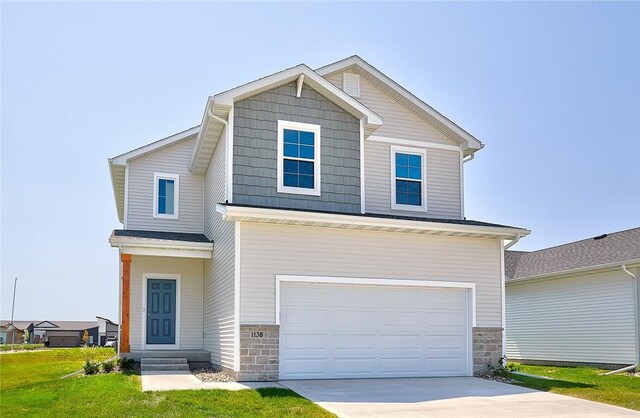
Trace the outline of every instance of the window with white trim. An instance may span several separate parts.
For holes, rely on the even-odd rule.
[[[395,146],[391,146],[391,176],[392,180],[391,195],[391,208],[397,210],[422,211],[426,211],[426,149]]]
[[[179,205],[179,175],[159,173],[154,173],[154,191],[153,214],[154,218],[178,219]]]
[[[278,152],[277,173],[277,192],[282,193],[290,193],[320,196],[320,154],[321,146],[320,125],[278,120],[277,143]]]

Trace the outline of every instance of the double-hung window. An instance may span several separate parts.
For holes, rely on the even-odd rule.
[[[179,175],[158,173],[154,173],[154,193],[153,216],[156,218],[178,219],[178,211],[179,207],[178,203],[179,191]]]
[[[309,124],[279,120],[277,136],[278,149],[277,178],[278,183],[277,192],[282,193],[289,193],[320,196],[320,142],[320,125]]]
[[[392,188],[392,209],[401,210],[422,211],[426,211],[426,151],[423,149],[394,146],[391,147],[391,176],[393,181]]]

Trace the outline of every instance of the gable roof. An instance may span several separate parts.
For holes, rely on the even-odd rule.
[[[317,73],[325,77],[338,72],[343,72],[350,69],[366,78],[374,85],[417,115],[455,141],[463,145],[465,155],[472,154],[485,146],[479,140],[403,87],[357,55],[352,56],[317,69]]]
[[[124,201],[125,195],[124,190],[126,171],[126,165],[128,161],[132,160],[191,138],[198,134],[200,127],[199,125],[183,131],[169,136],[130,151],[108,159],[110,174],[119,222],[123,222],[124,218]]]
[[[592,269],[618,264],[640,264],[640,227],[616,232],[532,252],[516,251],[505,251],[505,274],[507,282],[548,276],[577,270]]]
[[[13,325],[17,330],[22,330],[26,329],[31,325],[33,324],[33,321],[15,321],[14,320]],[[11,326],[11,321],[9,320],[4,320],[0,321],[0,328],[7,328],[10,324]]]
[[[201,124],[202,128],[198,136],[191,163],[189,168],[191,172],[202,174],[206,171],[216,145],[226,125],[231,107],[236,102],[293,81],[297,80],[302,76],[302,83],[310,87],[359,119],[364,118],[365,125],[378,126],[382,125],[382,118],[360,102],[337,87],[304,64],[295,66],[253,81],[224,92],[209,97],[207,103]]]

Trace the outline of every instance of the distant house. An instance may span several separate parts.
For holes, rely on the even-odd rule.
[[[118,329],[118,325],[106,318],[96,316],[97,320],[91,321],[15,321],[13,325],[15,328],[15,339],[16,343],[43,343],[50,347],[74,347],[82,345],[84,332],[88,332],[88,345],[104,345],[108,337],[117,338]],[[4,320],[0,322],[0,344],[11,344],[13,340],[13,328],[9,321]],[[24,330],[28,331],[28,341],[25,341]]]
[[[595,364],[608,368],[634,364],[640,362],[640,315],[638,307],[640,296],[637,281],[640,274],[640,227],[531,252],[505,251],[506,298],[506,335],[507,355],[509,359],[532,363],[580,363]]]
[[[29,338],[33,333],[33,323],[26,321],[16,321],[12,322],[3,319],[0,323],[0,344],[18,344],[27,343],[30,341],[24,341],[25,331],[28,331]]]
[[[118,324],[112,322],[110,319],[97,316],[99,345],[104,346],[109,339],[117,339],[118,333]]]

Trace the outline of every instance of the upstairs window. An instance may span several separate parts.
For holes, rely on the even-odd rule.
[[[423,149],[391,146],[391,173],[393,181],[392,189],[392,209],[401,210],[422,211],[426,211],[426,151]]]
[[[156,173],[154,175],[154,203],[153,216],[159,218],[178,219],[178,207],[179,185],[179,175]]]
[[[309,124],[278,120],[278,159],[277,170],[278,192],[320,196],[320,125]]]

